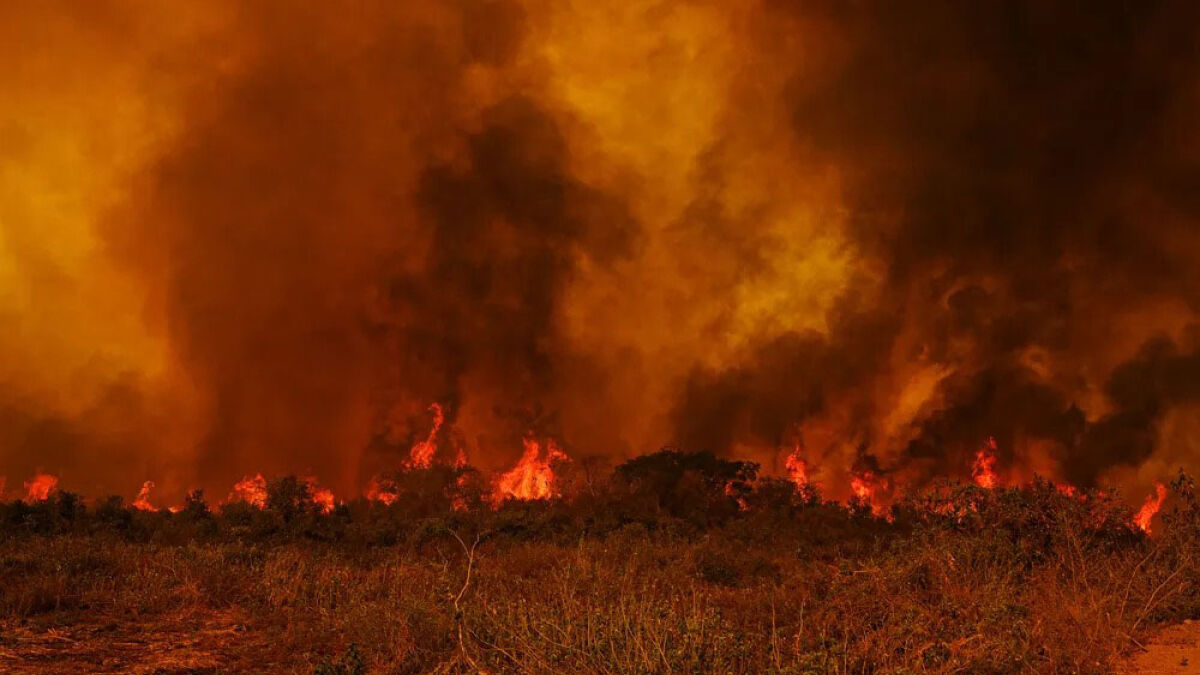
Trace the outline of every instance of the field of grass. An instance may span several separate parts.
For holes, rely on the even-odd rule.
[[[1129,509],[1110,497],[1091,493],[1067,498],[1047,484],[995,491],[957,485],[899,504],[885,520],[864,507],[827,504],[811,495],[755,492],[745,507],[698,509],[659,487],[652,503],[633,493],[419,515],[407,506],[354,502],[325,515],[302,500],[211,513],[196,504],[179,514],[138,512],[110,503],[84,508],[68,493],[37,504],[0,504],[0,672],[322,673],[1103,673],[1159,624],[1200,616],[1200,518],[1190,481],[1181,477],[1153,537],[1129,525]]]

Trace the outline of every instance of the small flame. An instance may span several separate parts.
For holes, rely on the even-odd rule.
[[[1054,486],[1059,493],[1069,498],[1075,498],[1077,495],[1077,490],[1073,485],[1062,483],[1056,483]]]
[[[308,476],[304,480],[310,494],[313,502],[320,508],[321,512],[327,514],[332,512],[336,505],[336,499],[332,491],[319,485],[316,478],[312,476]]]
[[[58,478],[49,474],[37,474],[30,480],[24,483],[27,493],[27,501],[31,502],[47,500],[52,492],[56,489]]]
[[[736,482],[732,480],[726,482],[723,490],[725,495],[733,499],[737,502],[739,510],[743,512],[748,511],[750,507],[748,503],[745,499],[739,492],[736,487]]]
[[[545,458],[541,456],[541,446],[534,438],[527,438],[523,441],[525,449],[523,456],[513,468],[499,477],[494,497],[497,504],[507,498],[522,500],[530,500],[547,499],[558,495],[555,485],[556,478],[551,464],[557,461],[570,461],[552,440],[547,440]]]
[[[378,477],[373,477],[368,485],[364,495],[368,500],[380,502],[386,505],[391,505],[397,500],[398,496],[393,485],[383,483]]]
[[[1155,484],[1155,494],[1148,495],[1143,505],[1135,516],[1134,520],[1135,524],[1147,534],[1151,534],[1151,524],[1154,517],[1160,509],[1167,495],[1166,487],[1160,482]]]
[[[455,484],[460,492],[453,495],[451,499],[451,506],[453,511],[465,511],[469,509],[467,503],[460,491],[467,487],[470,482],[466,473],[462,473],[456,479]],[[460,448],[460,457],[464,460],[461,466],[465,466],[465,456]]]
[[[439,403],[434,403],[428,409],[434,413],[434,421],[433,426],[425,439],[414,444],[410,450],[410,458],[406,463],[406,467],[414,469],[427,469],[431,467],[437,450],[436,437],[444,421],[444,413]]]
[[[973,466],[973,480],[977,486],[987,489],[991,489],[997,487],[998,481],[995,471],[997,444],[995,438],[989,437],[981,448],[977,451]]]
[[[149,501],[149,496],[151,489],[156,485],[151,481],[145,481],[140,490],[132,505],[135,509],[146,511],[155,511],[159,510]]]
[[[261,509],[265,508],[267,504],[267,497],[266,480],[260,473],[252,477],[247,476],[234,485],[233,491],[227,500],[229,502],[241,501]]]

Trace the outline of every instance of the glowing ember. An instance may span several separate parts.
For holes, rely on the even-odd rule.
[[[731,480],[726,482],[723,490],[725,495],[733,499],[737,502],[739,510],[744,512],[749,510],[750,506],[737,487],[736,481]]]
[[[989,437],[983,446],[977,451],[973,466],[973,480],[977,486],[987,489],[996,488],[998,481],[995,471],[997,443],[994,438]]]
[[[444,414],[440,405],[435,403],[430,406],[430,410],[434,413],[434,421],[433,426],[425,439],[414,444],[410,450],[410,458],[406,463],[407,468],[427,469],[432,466],[437,447],[436,442],[436,437],[444,421]]]
[[[1151,524],[1154,517],[1160,509],[1166,497],[1167,493],[1165,486],[1161,483],[1156,483],[1155,488],[1155,494],[1148,495],[1143,505],[1134,517],[1135,524],[1147,534],[1151,534]]]
[[[265,508],[267,504],[267,497],[266,480],[260,473],[252,477],[248,476],[236,483],[227,501],[230,502],[241,501],[261,509]]]
[[[792,452],[785,460],[785,468],[788,474],[789,479],[796,485],[797,489],[805,488],[809,483],[808,474],[808,468],[807,464],[800,456],[800,447],[798,444]]]
[[[1067,497],[1072,498],[1076,497],[1077,493],[1077,489],[1073,486],[1069,484],[1057,483],[1054,486],[1059,493]]]
[[[132,503],[133,508],[145,511],[155,511],[159,510],[149,501],[149,496],[151,489],[156,485],[151,481],[145,481],[142,485],[136,498]]]
[[[26,501],[32,502],[46,500],[55,489],[58,482],[58,478],[52,475],[46,474],[37,474],[31,480],[24,483],[27,493]]]
[[[524,500],[546,499],[556,496],[555,477],[552,464],[557,461],[569,461],[568,457],[557,447],[553,440],[546,441],[545,457],[542,457],[541,445],[533,438],[525,438],[524,443],[524,454],[513,469],[499,476],[494,498],[497,503],[509,498]]]

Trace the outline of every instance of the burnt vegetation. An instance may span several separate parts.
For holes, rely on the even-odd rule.
[[[1158,623],[1200,617],[1200,507],[1191,478],[1180,473],[1148,537],[1118,494],[1092,489],[1068,494],[1048,481],[991,489],[960,483],[937,484],[877,512],[866,502],[827,502],[815,486],[759,476],[757,464],[668,450],[628,461],[601,475],[583,463],[563,467],[561,498],[487,504],[474,470],[418,469],[396,474],[397,499],[390,504],[359,498],[325,511],[304,481],[288,475],[268,482],[264,506],[238,502],[215,505],[195,491],[177,512],[136,510],[117,497],[92,501],[59,490],[43,501],[0,503],[0,620],[7,626],[75,626],[122,616],[161,617],[235,611],[242,630],[265,636],[248,655],[235,635],[216,650],[216,670],[315,673],[523,672],[650,673],[1107,672]]]

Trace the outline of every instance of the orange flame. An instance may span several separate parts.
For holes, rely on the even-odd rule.
[[[319,485],[316,478],[312,476],[308,476],[304,480],[310,494],[313,502],[320,508],[321,512],[327,514],[332,512],[336,505],[336,499],[332,491]]]
[[[794,483],[797,489],[805,488],[809,483],[808,472],[808,465],[800,455],[801,448],[798,443],[795,448],[788,456],[785,460],[785,468],[788,474],[789,479]]]
[[[252,477],[247,476],[237,483],[226,501],[230,502],[241,501],[261,509],[265,508],[267,504],[267,497],[266,480],[260,473]]]
[[[1054,486],[1059,493],[1069,498],[1075,498],[1077,494],[1077,490],[1073,485],[1062,483],[1056,483]]]
[[[523,500],[547,499],[558,495],[555,485],[556,478],[551,464],[557,461],[569,461],[568,457],[558,447],[553,440],[547,440],[545,458],[541,456],[541,446],[534,438],[527,438],[523,441],[525,449],[523,456],[511,470],[500,475],[494,497],[495,502],[499,503],[508,498]]]
[[[987,489],[995,488],[999,483],[995,471],[997,443],[994,437],[989,437],[981,448],[977,451],[973,466],[973,480],[977,486]]]
[[[58,478],[49,474],[37,474],[31,480],[24,483],[27,493],[27,501],[31,502],[38,501],[43,501],[49,498],[50,494],[55,490],[58,482]]]
[[[425,439],[414,444],[410,450],[410,458],[406,463],[407,468],[427,469],[432,466],[437,447],[436,442],[436,437],[444,421],[444,413],[439,403],[433,403],[429,408],[434,414],[434,423],[432,428]]]
[[[142,485],[136,498],[132,503],[133,508],[145,511],[155,511],[159,510],[149,501],[149,496],[150,490],[156,485],[151,481],[145,481]]]
[[[1155,484],[1155,494],[1148,495],[1144,503],[1135,516],[1134,520],[1135,524],[1147,534],[1151,534],[1151,526],[1152,520],[1160,509],[1167,495],[1166,487],[1160,482]]]
[[[373,477],[368,485],[364,495],[368,500],[381,502],[386,505],[391,505],[397,500],[398,496],[393,485],[383,483],[378,477]]]
[[[851,478],[851,489],[855,499],[869,503],[873,497],[875,489],[872,483],[873,475],[871,472],[865,472],[861,475],[856,475]]]

